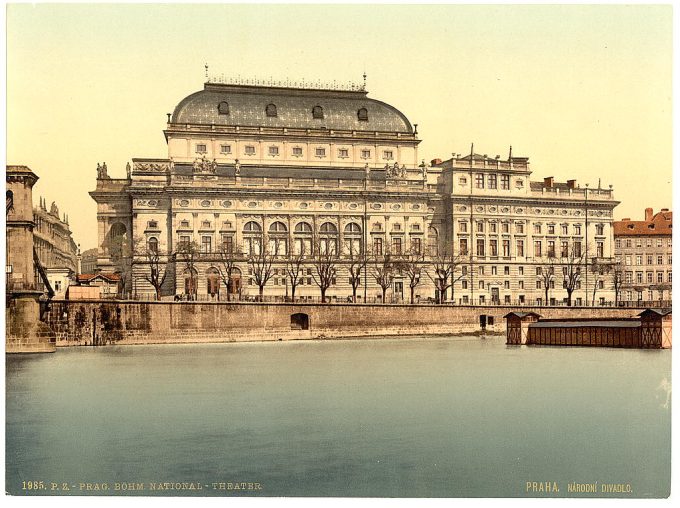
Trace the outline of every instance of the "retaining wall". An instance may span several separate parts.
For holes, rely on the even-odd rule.
[[[505,332],[505,321],[502,316],[511,311],[534,311],[546,318],[587,317],[635,317],[641,309],[591,308],[523,308],[500,306],[469,307],[442,305],[389,305],[250,303],[163,302],[102,301],[76,301],[56,300],[51,302],[45,321],[55,333],[58,346],[81,345],[206,342],[254,341],[377,336],[382,335],[415,335],[468,333],[480,330],[480,315],[493,316],[494,323],[486,329],[496,332]],[[291,316],[298,313],[307,314],[309,321],[309,330],[296,329],[291,324]]]

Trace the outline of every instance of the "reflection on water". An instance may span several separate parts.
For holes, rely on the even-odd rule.
[[[666,497],[670,487],[670,352],[596,348],[506,347],[502,338],[429,339],[138,346],[60,349],[55,355],[7,356],[6,435],[7,489],[10,493],[188,495],[494,497],[593,495],[567,493],[569,482],[631,484],[632,494],[596,494],[602,496]],[[24,491],[22,481],[66,482],[70,491]],[[148,491],[151,482],[195,482],[202,490]],[[545,494],[526,492],[527,482],[557,482],[560,493]],[[262,490],[212,490],[212,483],[260,483]],[[144,483],[144,491],[114,492],[114,483]],[[107,484],[109,491],[80,491],[80,483]]]

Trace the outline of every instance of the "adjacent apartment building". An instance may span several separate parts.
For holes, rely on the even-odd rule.
[[[667,209],[663,209],[655,214],[652,208],[646,208],[644,220],[636,221],[626,218],[614,223],[616,270],[617,299],[621,304],[663,307],[670,306],[672,299],[672,212]]]
[[[330,256],[334,260],[326,295],[330,301],[377,301],[409,301],[413,283],[415,300],[437,300],[445,291],[447,300],[459,303],[488,303],[561,304],[571,296],[571,304],[605,304],[613,299],[610,283],[589,274],[593,265],[613,264],[613,208],[618,204],[611,189],[580,187],[573,179],[560,184],[551,177],[533,182],[527,157],[490,158],[476,153],[426,163],[418,157],[418,128],[396,107],[368,97],[364,86],[333,87],[206,82],[203,89],[182,99],[168,118],[164,133],[168,147],[167,158],[133,158],[124,178],[111,178],[105,164],[98,167],[96,188],[91,194],[98,206],[98,270],[120,273],[127,296],[152,298],[158,285],[160,294],[205,299],[252,298],[262,289],[264,297],[281,299],[292,296],[291,263],[298,263],[295,293],[298,300],[319,298],[319,265]],[[381,279],[385,257],[402,262]],[[263,287],[261,258],[265,252],[271,267]],[[436,282],[446,266],[446,285]],[[415,259],[418,266],[415,276],[408,264]]]

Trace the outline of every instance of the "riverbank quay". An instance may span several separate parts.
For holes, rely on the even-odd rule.
[[[483,331],[500,334],[505,331],[504,315],[512,311],[538,312],[546,318],[633,318],[643,310],[632,308],[598,308],[572,307],[538,308],[499,306],[409,305],[395,304],[342,304],[223,302],[154,302],[83,300],[52,300],[44,316],[44,321],[55,333],[57,347],[84,345],[229,342],[292,340],[397,336],[468,334]]]

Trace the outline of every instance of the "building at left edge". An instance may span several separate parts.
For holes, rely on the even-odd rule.
[[[153,298],[159,296],[199,299],[255,298],[260,290],[263,264],[268,266],[263,294],[268,300],[292,297],[290,262],[301,259],[295,290],[296,300],[313,301],[319,298],[320,258],[334,257],[326,295],[332,302],[352,299],[354,281],[358,301],[383,301],[383,288],[386,301],[410,301],[409,261],[416,258],[421,266],[414,292],[415,301],[437,300],[444,292],[447,301],[463,304],[565,305],[611,305],[614,299],[610,270],[599,269],[613,264],[613,210],[617,204],[611,188],[582,188],[574,179],[563,183],[550,176],[534,181],[527,157],[491,157],[473,152],[427,163],[418,156],[418,128],[396,107],[368,97],[364,86],[332,87],[284,84],[221,83],[208,81],[202,89],[184,98],[168,116],[164,133],[168,148],[167,158],[132,158],[122,178],[109,176],[106,164],[98,164],[96,187],[90,194],[97,203],[98,239],[97,269],[105,273],[119,273],[124,297]],[[451,287],[437,288],[442,255],[456,261],[448,264]],[[385,257],[398,262],[385,282],[377,279]],[[365,266],[357,280],[355,267],[363,262]]]

